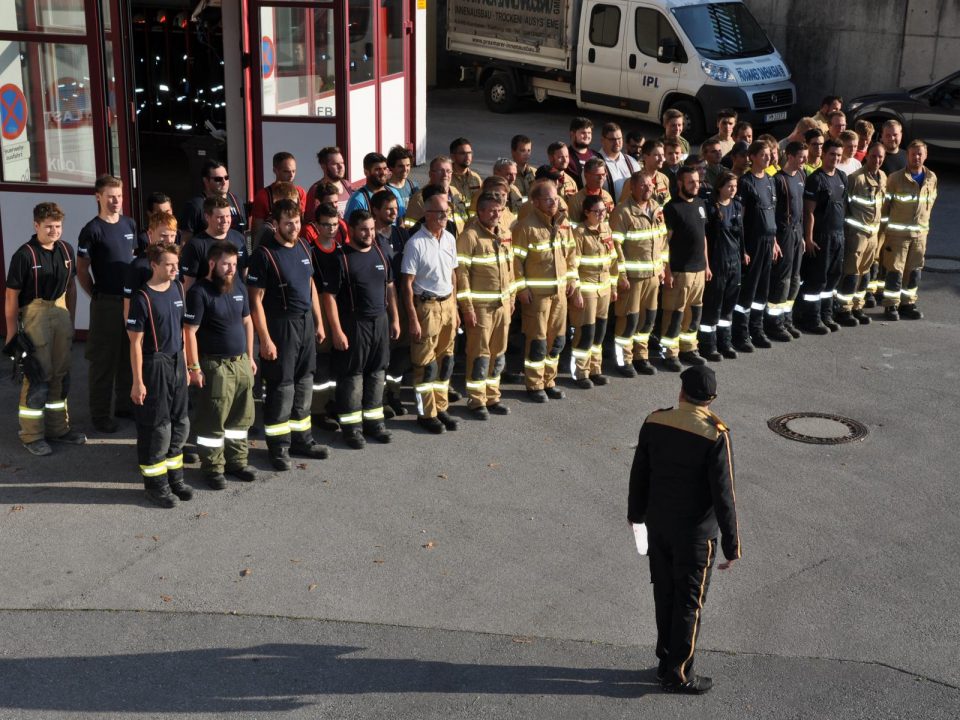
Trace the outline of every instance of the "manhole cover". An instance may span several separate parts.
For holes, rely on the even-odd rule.
[[[793,413],[773,418],[768,421],[768,427],[776,433],[788,439],[811,444],[833,445],[862,440],[868,433],[867,427],[858,421],[832,414],[808,412],[804,413]]]
[[[960,257],[947,256],[943,255],[926,255],[924,259],[924,270],[936,273],[960,273]]]

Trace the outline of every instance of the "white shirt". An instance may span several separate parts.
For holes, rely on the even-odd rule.
[[[836,167],[848,176],[860,169],[862,167],[862,163],[854,158],[852,156],[850,159],[844,162],[837,163]]]
[[[607,188],[614,199],[619,198],[622,191],[623,186],[630,177],[641,168],[639,164],[631,157],[622,152],[615,161],[602,152],[600,154],[607,166],[608,180],[613,186],[612,192]]]
[[[401,274],[414,275],[413,290],[414,296],[427,295],[438,297],[446,297],[453,293],[452,277],[454,268],[458,265],[455,238],[447,230],[443,230],[439,240],[423,226],[404,245],[401,267]]]

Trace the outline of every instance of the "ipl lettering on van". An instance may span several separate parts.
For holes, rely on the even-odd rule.
[[[781,78],[786,78],[786,71],[781,65],[754,68],[736,68],[739,79],[743,82],[753,82]]]
[[[642,87],[650,87],[659,88],[659,79],[657,76],[643,75],[641,81]]]

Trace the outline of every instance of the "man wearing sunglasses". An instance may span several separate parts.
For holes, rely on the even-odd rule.
[[[189,201],[184,208],[178,222],[182,237],[182,243],[186,244],[192,236],[207,229],[207,222],[203,206],[205,199],[209,197],[222,197],[228,201],[231,213],[231,229],[245,235],[248,226],[246,215],[238,198],[229,191],[230,177],[227,168],[222,162],[215,160],[208,160],[201,169],[202,193]]]

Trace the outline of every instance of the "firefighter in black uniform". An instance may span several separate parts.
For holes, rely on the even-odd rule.
[[[806,177],[802,166],[807,162],[808,149],[805,143],[789,142],[785,149],[783,168],[774,176],[777,187],[777,237],[783,256],[774,267],[766,322],[784,331],[794,340],[802,334],[794,327],[793,308],[800,289],[803,248],[803,231],[804,185]],[[787,342],[788,338],[768,326],[767,331],[768,338]]]
[[[137,450],[140,469],[148,498],[160,507],[169,508],[176,506],[176,498],[186,501],[192,498],[192,489],[184,483],[182,447],[188,435],[189,425],[187,410],[187,374],[184,354],[183,323],[185,308],[183,287],[177,279],[179,268],[179,247],[173,244],[163,245],[157,244],[149,247],[147,251],[153,270],[152,278],[132,296],[126,325],[130,343],[130,359],[133,379],[130,397],[134,405],[134,417],[137,429]]]
[[[847,193],[847,176],[836,167],[842,155],[842,145],[837,141],[827,140],[824,145],[821,165],[806,179],[804,197],[804,255],[802,266],[801,306],[797,324],[802,331],[819,335],[837,331],[841,328],[833,319],[834,294],[841,278],[845,240],[844,223]]]
[[[388,257],[390,248],[376,233],[373,215],[364,210],[354,210],[349,218],[350,244],[341,246],[326,259],[321,269],[323,280],[322,294],[325,315],[330,326],[333,346],[332,363],[337,378],[336,397],[339,419],[345,442],[352,448],[360,449],[365,446],[364,432],[383,444],[391,441],[391,434],[384,425],[383,396],[386,370],[390,359],[390,340],[399,337],[399,324],[392,268]]]
[[[719,570],[728,569],[741,555],[735,499],[732,447],[727,426],[707,408],[716,396],[716,378],[712,369],[698,365],[682,372],[679,408],[656,411],[647,417],[641,430],[630,476],[628,521],[646,526],[651,580],[653,584],[657,631],[658,678],[665,692],[701,694],[712,688],[712,679],[694,674],[694,654],[711,573],[717,554],[717,532],[721,533],[720,547],[727,561],[719,563]]]
[[[290,454],[321,459],[328,457],[329,448],[316,442],[312,436],[311,410],[316,347],[325,338],[318,295],[313,279],[313,264],[310,250],[300,238],[301,210],[296,202],[284,199],[275,203],[271,213],[276,229],[274,239],[263,242],[252,257],[248,272],[248,289],[254,326],[260,341],[261,371],[266,391],[264,406],[264,430],[271,462],[276,470],[291,470]]]

